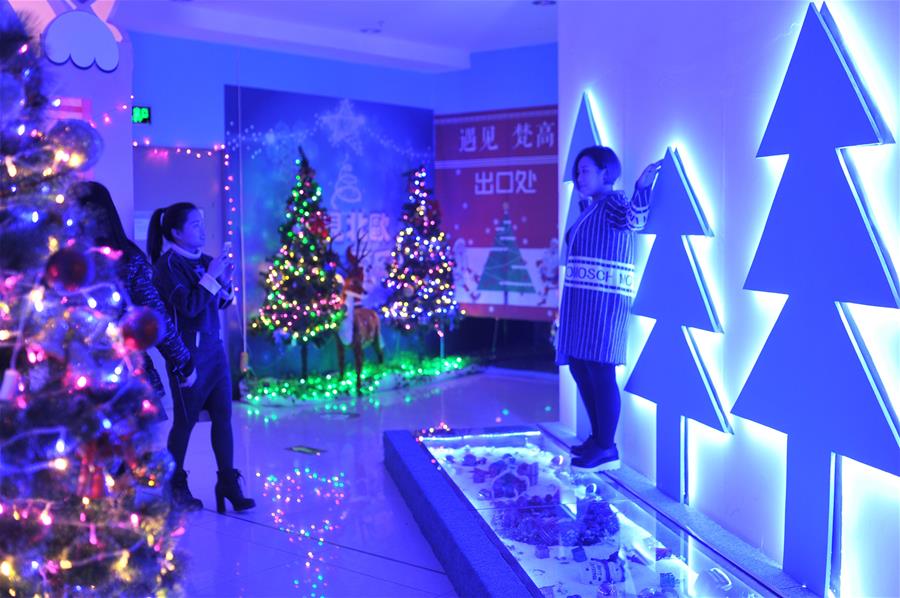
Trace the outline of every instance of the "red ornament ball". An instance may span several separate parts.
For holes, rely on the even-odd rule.
[[[162,338],[164,331],[164,325],[161,317],[155,310],[145,307],[138,307],[130,310],[123,319],[121,323],[121,329],[126,347],[132,350],[145,350],[157,344]]]
[[[94,269],[93,262],[80,250],[74,247],[68,247],[60,250],[49,257],[45,272],[48,282],[55,286],[60,286],[67,291],[75,291],[89,284],[94,279]]]
[[[413,297],[415,293],[415,289],[410,284],[405,284],[402,288],[402,293],[404,297],[408,299]]]

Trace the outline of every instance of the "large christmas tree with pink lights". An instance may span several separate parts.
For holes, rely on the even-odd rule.
[[[169,517],[169,504],[160,493],[173,467],[167,451],[155,449],[151,424],[158,419],[150,388],[143,379],[142,350],[153,344],[160,333],[160,318],[150,310],[131,308],[116,275],[117,253],[92,242],[89,219],[84,218],[67,191],[78,171],[91,167],[101,141],[90,125],[81,121],[48,122],[39,48],[18,20],[0,19],[0,366],[4,377],[0,393],[0,592],[5,596],[132,596],[163,595],[177,587],[173,528],[178,522]]]

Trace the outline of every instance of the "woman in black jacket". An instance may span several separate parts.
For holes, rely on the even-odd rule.
[[[153,283],[153,268],[146,256],[127,236],[109,192],[103,185],[95,182],[78,182],[70,187],[68,195],[74,198],[84,212],[87,225],[94,237],[95,244],[117,250],[122,254],[117,263],[118,276],[132,304],[149,307],[157,312],[164,322],[164,335],[156,346],[165,359],[173,388],[173,394],[177,394],[176,383],[179,388],[190,388],[198,378],[192,355],[180,337],[172,320],[168,317],[166,307]],[[192,501],[187,485],[186,474],[182,469],[177,469],[170,481],[173,502],[181,507],[197,508],[199,501]],[[154,390],[155,406],[162,420],[167,419],[161,402],[165,392],[160,376],[146,352],[144,358],[145,377]]]
[[[154,212],[148,232],[148,253],[154,261],[155,272],[154,281],[174,320],[179,333],[193,355],[198,371],[198,382],[174,398],[176,404],[174,422],[168,440],[168,447],[176,462],[177,470],[182,471],[191,432],[203,408],[209,411],[212,425],[211,440],[218,468],[218,475],[215,490],[218,512],[224,512],[226,497],[237,512],[256,506],[254,501],[243,496],[239,483],[240,473],[233,466],[233,434],[231,424],[232,403],[229,367],[220,334],[219,310],[224,309],[233,302],[234,296],[231,280],[234,267],[225,249],[217,259],[202,253],[205,242],[205,232],[202,214],[193,204],[182,202]],[[164,238],[171,246],[167,252],[162,252]]]

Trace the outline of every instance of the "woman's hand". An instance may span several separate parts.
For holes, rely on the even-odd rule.
[[[198,373],[196,368],[194,368],[184,381],[179,384],[183,388],[191,388],[196,382],[198,377]]]
[[[214,278],[219,278],[224,274],[227,268],[231,263],[231,261],[227,254],[223,254],[213,259],[207,267],[207,273]]]
[[[233,273],[235,269],[235,263],[229,259],[227,263],[223,274],[220,280],[224,286],[230,285],[232,281]]]
[[[642,173],[637,181],[636,186],[639,188],[648,188],[652,185],[662,165],[662,159],[647,166]]]

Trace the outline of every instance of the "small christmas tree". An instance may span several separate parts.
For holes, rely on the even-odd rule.
[[[390,293],[381,311],[391,325],[404,332],[435,329],[443,339],[443,331],[449,328],[463,315],[454,297],[453,269],[454,263],[445,235],[440,229],[440,215],[437,205],[429,199],[429,193],[425,188],[426,168],[422,166],[409,174],[408,191],[409,195],[401,216],[401,227],[396,237],[384,284]]]
[[[509,213],[509,203],[503,202],[503,216],[496,228],[494,245],[489,254],[482,274],[479,281],[478,290],[487,291],[503,291],[503,304],[508,304],[508,293],[512,291],[520,293],[531,293],[535,292],[527,266],[517,244],[514,228]]]
[[[151,424],[157,416],[149,386],[141,379],[141,350],[155,343],[160,331],[160,317],[148,309],[129,310],[115,275],[116,252],[91,245],[86,227],[90,224],[65,193],[77,170],[90,167],[100,138],[87,123],[64,120],[45,131],[47,98],[42,91],[42,74],[37,47],[17,19],[0,23],[0,349],[0,366],[4,371],[0,395],[0,594],[12,596],[131,596],[162,595],[176,586],[173,526],[168,502],[159,493],[173,465],[167,451],[154,451]]]
[[[270,260],[271,264],[262,281],[268,295],[251,324],[252,330],[269,332],[277,339],[287,339],[294,343],[303,343],[303,378],[307,375],[305,346],[310,342],[322,343],[327,337],[326,332],[336,329],[344,316],[340,282],[336,274],[337,257],[332,248],[332,240],[329,229],[330,220],[326,209],[321,204],[321,188],[315,181],[315,171],[311,167],[301,147],[296,163],[299,167],[295,185],[287,201],[283,222],[279,228],[281,248]]]

